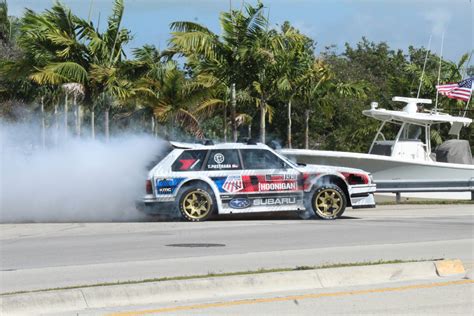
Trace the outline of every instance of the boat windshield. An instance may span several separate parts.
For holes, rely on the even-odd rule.
[[[423,141],[425,140],[424,129],[422,126],[410,124],[406,124],[403,128],[403,129],[400,136],[400,141],[413,141],[418,140]]]

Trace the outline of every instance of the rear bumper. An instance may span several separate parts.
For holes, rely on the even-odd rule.
[[[148,215],[170,215],[175,213],[175,204],[173,200],[167,199],[158,199],[151,195],[145,195],[142,199],[135,202],[135,206],[137,210],[144,213]]]

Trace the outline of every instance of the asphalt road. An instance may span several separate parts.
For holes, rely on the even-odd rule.
[[[200,223],[169,222],[127,223],[102,223],[0,224],[0,276],[2,293],[16,291],[121,281],[188,275],[287,267],[306,266],[334,263],[400,259],[460,258],[470,266],[474,260],[474,209],[472,205],[416,206],[384,206],[369,210],[348,210],[345,218],[333,221],[287,219],[289,217],[254,219],[222,220]]]

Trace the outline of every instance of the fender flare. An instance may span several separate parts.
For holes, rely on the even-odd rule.
[[[179,190],[180,191],[182,187],[191,182],[199,181],[202,182],[206,183],[211,189],[216,199],[217,205],[217,214],[218,212],[219,214],[222,209],[222,202],[220,198],[220,193],[218,189],[216,184],[211,180],[208,178],[199,176],[197,177],[188,178],[182,181],[176,189],[176,192],[175,197],[179,196],[178,195]]]
[[[341,190],[346,194],[346,198],[348,206],[351,206],[351,196],[350,198],[351,187],[342,175],[338,173],[321,173],[323,174],[319,174],[314,178],[312,179],[311,184],[308,190],[306,191],[305,189],[305,193],[311,192],[311,191],[317,182],[323,178],[327,177],[336,178],[336,179],[344,184],[344,187],[341,187]]]

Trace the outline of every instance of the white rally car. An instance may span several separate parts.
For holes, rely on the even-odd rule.
[[[323,219],[334,219],[340,217],[348,206],[355,208],[368,208],[375,207],[374,194],[376,187],[370,175],[363,170],[315,165],[298,165],[263,144],[228,143],[212,145],[172,143],[174,149],[149,172],[146,182],[146,195],[137,204],[138,209],[150,215],[167,214],[179,214],[188,221],[204,221],[214,214],[289,211],[296,211],[303,218],[310,218],[315,215]]]

